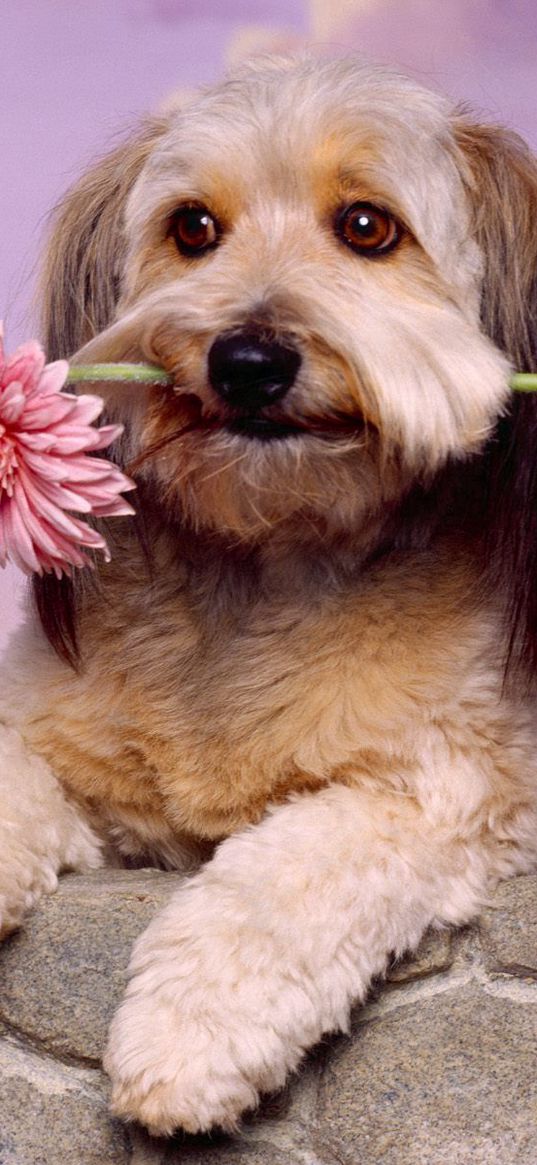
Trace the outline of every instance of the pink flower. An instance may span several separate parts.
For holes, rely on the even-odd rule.
[[[90,394],[77,396],[61,392],[68,370],[66,360],[46,365],[44,354],[37,342],[24,343],[10,358],[5,359],[0,324],[0,565],[4,567],[8,558],[26,573],[52,571],[58,576],[71,573],[71,568],[93,564],[85,549],[103,551],[107,562],[110,557],[106,542],[100,533],[71,515],[70,511],[101,516],[133,514],[133,508],[119,495],[135,486],[115,465],[101,458],[86,455],[104,449],[122,433],[122,425],[108,425],[96,430],[92,425],[103,409],[103,400]]]

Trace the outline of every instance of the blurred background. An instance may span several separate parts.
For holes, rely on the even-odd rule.
[[[4,319],[8,350],[36,334],[36,313],[33,297],[36,265],[51,208],[86,165],[146,110],[157,107],[170,91],[214,82],[230,64],[255,52],[309,47],[330,56],[356,52],[376,61],[396,65],[425,84],[471,104],[485,118],[515,127],[537,150],[537,5],[534,0],[84,0],[4,0],[2,7],[2,107],[0,115],[0,317]],[[19,618],[26,583],[16,570],[0,571],[0,648]]]

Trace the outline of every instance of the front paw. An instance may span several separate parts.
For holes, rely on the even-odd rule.
[[[116,1115],[143,1123],[154,1134],[171,1134],[177,1127],[192,1133],[219,1127],[229,1131],[235,1129],[242,1113],[256,1105],[261,1093],[279,1090],[304,1055],[324,1033],[346,1027],[351,999],[361,997],[363,980],[354,965],[354,947],[344,929],[345,943],[321,909],[317,919],[319,893],[309,909],[297,890],[303,865],[294,870],[287,853],[280,866],[275,862],[273,845],[267,846],[266,867],[256,836],[247,831],[223,843],[212,862],[178,891],[135,944],[130,971],[132,977],[124,1000],[112,1024],[105,1066],[112,1079],[112,1104]],[[291,866],[290,887],[269,884],[275,874],[287,876]]]
[[[260,1091],[272,1090],[283,1085],[287,1065],[274,1063],[274,1039],[269,1016],[266,1026],[258,1023],[255,1028],[237,1014],[232,1000],[214,999],[209,985],[205,999],[200,1000],[199,983],[193,982],[191,997],[186,983],[182,992],[175,981],[167,983],[165,968],[160,966],[161,983],[152,990],[143,990],[134,980],[130,993],[121,1006],[112,1023],[104,1065],[112,1080],[112,1110],[118,1117],[141,1122],[153,1135],[171,1135],[178,1127],[190,1133],[204,1132],[216,1126],[228,1131],[235,1131],[242,1113],[256,1106]]]
[[[130,1000],[123,1005],[112,1024],[105,1065],[112,1082],[112,1110],[120,1118],[140,1121],[153,1135],[170,1135],[179,1127],[192,1134],[205,1131],[216,1125],[230,1131],[234,1129],[242,1112],[256,1105],[258,1093],[242,1075],[230,1052],[229,1041],[210,1024],[177,1022],[176,1009],[164,1000]]]
[[[118,1116],[143,1123],[151,1133],[169,1135],[178,1127],[193,1134],[216,1126],[229,1131],[235,1129],[242,1113],[258,1104],[259,1093],[283,1087],[288,1071],[296,1066],[311,1038],[311,1004],[302,984],[298,985],[272,935],[263,927],[249,923],[230,894],[223,903],[203,875],[177,893],[168,907],[156,917],[135,946],[131,967],[132,980],[111,1027],[105,1067],[112,1080],[112,1108]]]

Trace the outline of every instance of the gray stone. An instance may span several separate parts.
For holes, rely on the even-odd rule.
[[[48,1051],[85,1060],[101,1060],[110,1016],[120,1000],[126,981],[126,971],[133,942],[182,880],[180,876],[157,872],[107,870],[85,875],[68,875],[62,878],[57,893],[44,899],[37,910],[29,915],[22,928],[0,947],[0,1018]]]
[[[281,1152],[269,1142],[246,1145],[237,1141],[234,1145],[208,1141],[204,1144],[191,1142],[186,1144],[176,1139],[162,1160],[162,1165],[304,1165],[304,1157],[295,1155],[293,1151]]]
[[[122,1165],[130,1160],[126,1130],[118,1122],[110,1119],[106,1107],[106,1088],[101,1074],[95,1070],[67,1066],[29,1051],[7,1037],[0,1041],[0,1087],[1,1109],[0,1132],[0,1165],[66,1165],[66,1161],[78,1165]]]
[[[486,911],[481,920],[481,935],[484,952],[488,965],[498,970],[537,977],[537,878],[532,875],[509,880],[499,887],[495,897],[494,906]]]
[[[442,979],[440,993],[424,992],[423,998],[396,1008],[394,998],[390,1009],[368,1021],[366,1008],[350,1040],[340,1042],[327,1069],[320,1093],[317,1145],[320,1156],[332,1152],[341,1165],[458,1165],[534,1165],[537,1160],[537,1083],[536,1078],[537,992],[532,1006],[503,994],[490,995],[476,980],[463,983],[454,976],[450,991]]]

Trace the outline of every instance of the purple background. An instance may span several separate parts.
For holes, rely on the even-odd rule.
[[[537,6],[534,0],[88,0],[10,0],[3,6],[1,28],[2,114],[0,120],[0,155],[2,162],[0,189],[0,315],[5,321],[8,349],[36,333],[31,303],[36,263],[49,210],[84,166],[143,111],[156,106],[171,90],[213,81],[247,43],[264,48],[310,44],[320,51],[336,54],[355,50],[377,60],[397,65],[427,84],[473,104],[486,117],[514,126],[537,148]],[[17,619],[17,605],[24,582],[15,570],[0,571],[0,646]]]

